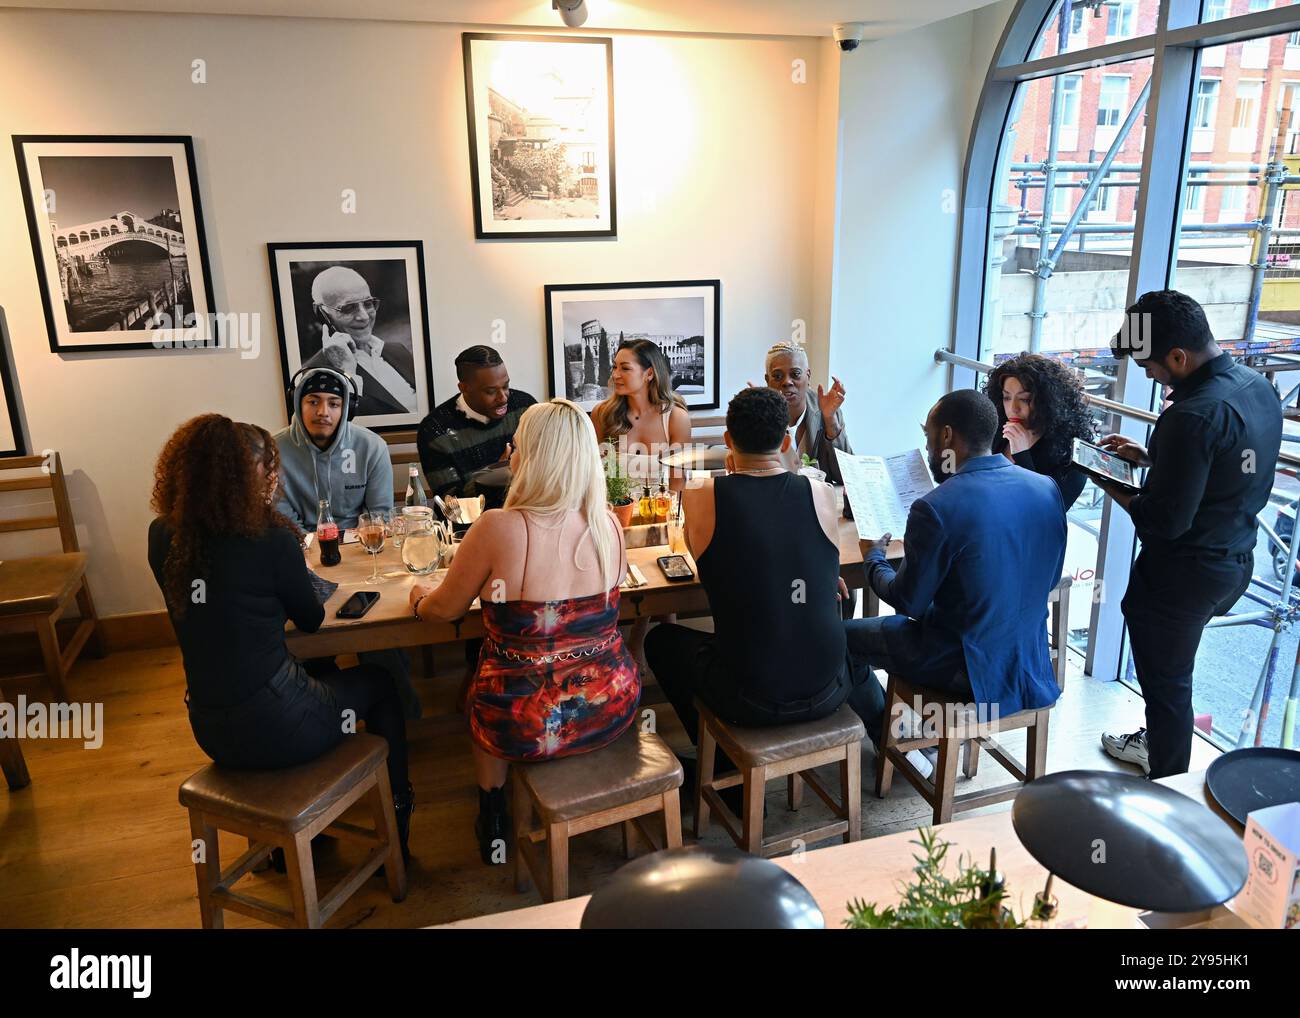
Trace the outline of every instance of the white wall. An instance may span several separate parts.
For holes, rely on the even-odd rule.
[[[107,615],[162,607],[144,556],[153,460],[170,430],[195,413],[214,410],[276,428],[285,421],[265,243],[272,241],[420,238],[425,244],[435,398],[454,393],[452,356],[468,344],[487,341],[493,319],[507,322],[506,356],[515,385],[542,397],[546,392],[543,289],[545,283],[701,278],[722,279],[723,400],[762,373],[762,352],[800,317],[814,323],[814,209],[823,154],[817,149],[821,47],[819,40],[628,35],[615,37],[618,234],[617,241],[474,241],[459,26],[425,24],[257,18],[36,12],[0,10],[0,134],[192,134],[217,304],[221,311],[261,312],[263,352],[253,361],[214,351],[54,355],[49,350],[14,161],[0,157],[0,303],[6,314],[33,447],[62,451],[98,607]],[[825,364],[824,320],[807,336],[815,361]],[[29,537],[11,534],[0,555],[35,549]],[[357,190],[357,214],[340,213],[342,188]],[[191,84],[191,60],[206,59],[208,84]],[[791,81],[795,59],[806,60],[807,83]]]
[[[933,350],[950,345],[962,177],[971,121],[992,53],[1013,4],[1008,2],[869,44],[841,59],[839,96],[840,170],[830,348],[831,370],[847,385],[846,422],[855,451],[868,454],[890,454],[924,442],[918,426],[946,386],[947,370],[933,362]]]

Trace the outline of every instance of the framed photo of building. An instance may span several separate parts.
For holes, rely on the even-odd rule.
[[[681,395],[690,409],[712,409],[720,406],[720,280],[693,281],[546,285],[545,292],[550,389],[553,396],[564,396],[589,410],[610,394],[609,375],[615,353],[622,342],[645,338],[659,345],[672,369],[674,391]]]
[[[612,39],[598,37],[463,33],[463,44],[472,192],[477,238],[582,237],[614,237],[616,228]]]
[[[3,308],[0,308],[0,458],[24,456],[29,454],[28,444],[23,425],[23,421],[16,380],[16,372]]]
[[[168,349],[220,345],[223,339],[216,319],[191,138],[187,136],[22,136],[13,139],[51,350],[61,353],[94,350]]]
[[[288,417],[295,411],[288,389],[295,374],[304,367],[329,366],[350,374],[360,390],[355,423],[378,431],[417,427],[432,406],[432,384],[422,242],[416,241],[269,243],[268,250]]]

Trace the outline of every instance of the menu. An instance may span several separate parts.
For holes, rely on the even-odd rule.
[[[908,512],[914,502],[935,487],[922,450],[913,449],[889,456],[864,456],[847,453],[837,449],[836,454],[844,484],[845,494],[852,509],[859,536],[862,540],[876,540],[888,533],[900,539],[905,531]]]

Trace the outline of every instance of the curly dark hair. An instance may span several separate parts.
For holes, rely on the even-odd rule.
[[[267,431],[255,425],[237,422],[213,412],[186,421],[168,440],[157,460],[151,503],[154,512],[165,521],[172,538],[164,566],[164,597],[174,616],[184,615],[192,580],[208,576],[207,542],[217,536],[234,535],[256,537],[272,527],[282,527],[301,537],[298,527],[268,502],[266,481],[257,479],[257,467],[262,466],[265,478],[277,477],[279,465],[278,447]]]
[[[987,378],[984,391],[997,409],[998,431],[993,448],[994,453],[1005,450],[1007,442],[1000,434],[1007,421],[1003,403],[1003,384],[1006,378],[1015,377],[1023,388],[1033,394],[1032,415],[1026,423],[1028,428],[1041,434],[1038,445],[1042,446],[1049,467],[1057,467],[1071,459],[1073,438],[1093,441],[1096,435],[1096,424],[1089,410],[1080,374],[1057,360],[1040,354],[1023,352],[996,366]]]
[[[726,414],[726,430],[733,440],[736,451],[746,454],[759,454],[770,453],[780,447],[789,425],[789,413],[786,402],[778,392],[765,386],[758,386],[742,390],[729,401]]]

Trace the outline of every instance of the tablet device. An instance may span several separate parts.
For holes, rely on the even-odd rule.
[[[1077,468],[1094,477],[1110,481],[1137,493],[1141,486],[1137,483],[1133,464],[1100,447],[1076,438],[1073,442],[1072,462]]]

